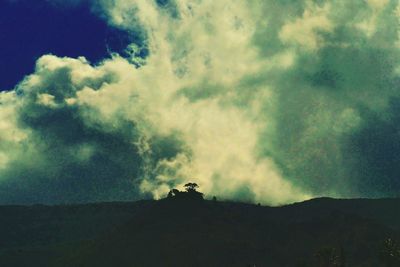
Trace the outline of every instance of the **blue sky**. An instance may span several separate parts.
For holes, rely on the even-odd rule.
[[[0,72],[2,73],[0,81],[0,90],[12,89],[24,76],[33,72],[36,60],[44,54],[53,54],[61,57],[65,56],[72,57],[84,56],[91,62],[95,63],[108,56],[110,52],[122,52],[130,41],[128,36],[124,31],[108,26],[107,21],[94,14],[90,5],[86,4],[70,5],[62,5],[45,0],[38,0],[33,2],[28,0],[19,0],[15,1],[1,0],[0,5],[0,38],[2,42],[0,52]]]

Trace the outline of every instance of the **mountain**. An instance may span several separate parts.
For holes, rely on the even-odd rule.
[[[383,252],[385,248],[385,240],[400,240],[400,199],[350,199],[346,200],[321,198],[279,207],[267,207],[249,204],[206,200],[198,201],[167,199],[156,201],[141,201],[130,203],[107,203],[61,206],[0,206],[0,266],[12,267],[23,266],[132,266],[136,267],[147,266],[257,266],[280,267],[291,266],[328,267],[332,266],[365,267],[390,266],[384,265]],[[337,258],[337,264],[331,263],[323,263],[328,257]]]

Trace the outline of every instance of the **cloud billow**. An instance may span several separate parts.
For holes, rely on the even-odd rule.
[[[297,1],[293,3],[270,1],[169,1],[98,1],[94,10],[111,25],[129,32],[142,32],[142,40],[129,46],[124,57],[115,54],[94,66],[83,57],[75,59],[45,55],[37,61],[35,72],[19,83],[15,90],[1,94],[0,153],[0,203],[47,203],[128,200],[149,196],[157,198],[164,196],[171,187],[179,187],[189,181],[198,182],[206,194],[241,200],[278,204],[319,196],[354,197],[368,197],[398,196],[400,189],[398,178],[398,113],[399,41],[397,29],[400,8],[395,1]]]

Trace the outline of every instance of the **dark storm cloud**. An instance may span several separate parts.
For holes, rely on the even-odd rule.
[[[128,47],[121,50],[124,59],[114,53],[109,59],[93,65],[83,58],[75,59],[46,55],[39,59],[35,72],[18,85],[15,91],[1,94],[0,153],[0,202],[66,202],[131,199],[143,196],[163,197],[171,187],[178,187],[189,181],[198,182],[206,194],[241,200],[279,204],[321,195],[338,197],[395,196],[399,194],[399,106],[400,46],[398,30],[400,7],[396,1],[193,1],[136,1],[115,0],[91,2],[91,11],[106,20],[109,26],[126,31]]]
[[[18,92],[24,103],[18,108],[18,119],[20,127],[31,130],[28,146],[33,147],[32,154],[21,155],[18,161],[12,162],[9,168],[1,176],[7,180],[1,187],[7,189],[1,195],[1,202],[47,202],[92,201],[107,199],[107,195],[116,197],[118,199],[134,199],[134,189],[133,178],[139,175],[141,161],[136,148],[132,143],[135,138],[135,127],[130,123],[123,123],[119,132],[108,131],[94,125],[87,125],[79,115],[79,111],[76,107],[65,105],[65,98],[73,97],[78,89],[71,82],[70,70],[67,66],[56,70],[52,74],[42,76],[43,81],[35,86],[20,84]],[[40,95],[44,94],[50,96],[49,103],[39,104]],[[112,80],[112,78],[102,77],[103,82]],[[86,81],[87,86],[97,84]]]
[[[325,16],[331,20],[332,28],[320,33],[321,46],[318,50],[305,48],[306,40],[298,39],[295,43],[300,50],[295,67],[288,71],[278,74],[281,78],[274,83],[279,96],[277,114],[277,129],[274,148],[266,150],[266,153],[273,154],[278,163],[290,179],[299,186],[310,189],[317,195],[360,196],[372,196],[399,195],[396,147],[398,140],[395,133],[396,112],[393,108],[393,101],[399,96],[398,73],[399,54],[397,44],[398,36],[395,27],[397,18],[393,11],[397,8],[394,1],[383,5],[379,15],[372,15],[374,7],[372,0],[369,9],[366,3],[356,2],[348,3],[338,1],[333,2]],[[362,21],[368,21],[367,14],[376,17],[370,26],[370,33],[359,28]],[[359,18],[352,13],[355,4],[361,9]]]
[[[363,196],[376,197],[380,197],[384,196],[391,197],[398,197],[400,194],[400,178],[399,180],[400,166],[400,100],[398,96],[390,99],[388,106],[384,111],[376,112],[369,110],[365,110],[365,122],[359,130],[350,137],[345,151],[353,162],[355,171],[352,173],[358,189]]]
[[[28,79],[20,84],[16,90],[21,103],[17,110],[17,124],[20,129],[29,131],[29,137],[20,143],[20,150],[16,160],[9,162],[7,168],[1,171],[0,202],[5,203],[53,203],[86,202],[137,199],[140,194],[139,183],[144,171],[144,156],[139,153],[137,144],[140,134],[134,122],[115,117],[115,126],[110,126],[95,122],[88,122],[82,115],[82,107],[67,104],[66,100],[75,97],[77,92],[84,87],[89,87],[97,91],[101,84],[115,82],[117,78],[113,73],[107,73],[94,79],[89,77],[80,81],[80,85],[73,81],[72,67],[68,64],[50,70],[42,69],[38,66],[37,72],[40,76],[40,82],[34,83]],[[156,162],[176,155],[177,151],[181,150],[180,145],[173,137],[155,137],[149,141],[154,149],[152,156],[152,162]]]

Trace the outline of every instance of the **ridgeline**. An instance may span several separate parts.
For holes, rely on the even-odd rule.
[[[140,201],[129,203],[106,203],[58,206],[0,206],[0,266],[12,267],[23,266],[80,266],[84,267],[117,266],[172,266],[220,266],[317,267],[399,266],[400,246],[395,242],[400,239],[400,215],[399,211],[400,199],[353,199],[345,200],[322,198],[280,207],[268,207],[256,205],[212,200],[205,200],[196,193],[178,192],[174,191],[168,198],[157,201]]]

